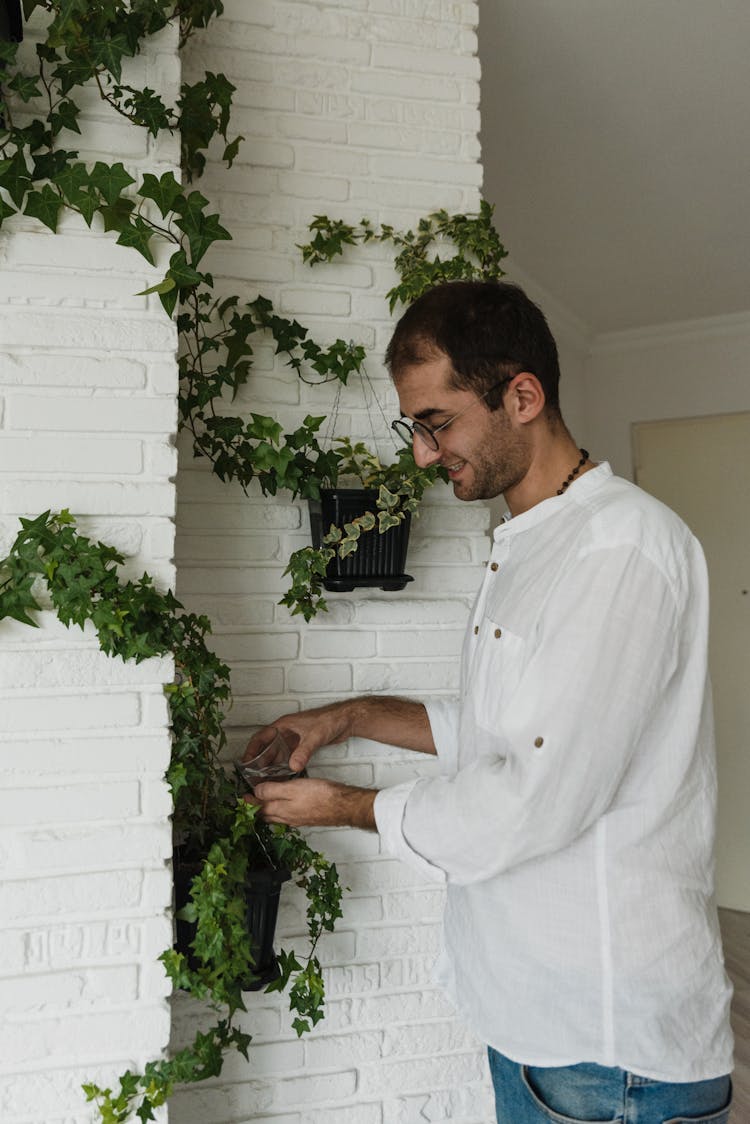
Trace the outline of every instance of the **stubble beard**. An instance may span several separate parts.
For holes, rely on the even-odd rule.
[[[530,453],[526,443],[521,436],[513,431],[507,421],[499,425],[498,431],[481,444],[468,462],[471,469],[471,479],[465,482],[459,480],[453,482],[455,496],[462,501],[487,500],[495,498],[520,483],[527,473],[530,463]]]

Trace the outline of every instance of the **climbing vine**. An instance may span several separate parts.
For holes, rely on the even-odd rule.
[[[326,605],[321,593],[326,567],[335,552],[343,556],[356,549],[361,535],[386,530],[414,510],[440,472],[417,469],[408,448],[385,466],[365,446],[339,434],[330,446],[319,437],[324,418],[310,413],[291,432],[267,415],[231,416],[226,405],[251,378],[255,345],[268,337],[291,369],[307,383],[346,382],[363,375],[367,350],[352,340],[320,346],[297,320],[280,316],[263,294],[248,301],[218,292],[206,263],[210,249],[232,236],[206,196],[194,186],[205,166],[207,149],[219,138],[222,160],[230,170],[244,138],[231,133],[232,85],[224,75],[207,72],[196,82],[182,84],[174,105],[135,80],[137,56],[149,38],[174,24],[181,48],[224,9],[221,0],[23,0],[24,17],[33,21],[33,51],[0,40],[0,224],[12,231],[15,215],[37,221],[55,232],[64,213],[76,214],[89,228],[102,229],[153,266],[167,256],[162,276],[139,295],[156,297],[178,328],[181,427],[190,433],[195,454],[207,459],[218,478],[273,495],[283,489],[293,497],[318,499],[321,488],[350,475],[378,493],[377,508],[341,528],[331,528],[319,549],[295,551],[286,570],[292,581],[282,603],[308,619]],[[134,1114],[148,1122],[178,1083],[218,1075],[227,1049],[247,1054],[250,1038],[236,1025],[252,951],[242,923],[241,891],[254,861],[289,867],[307,895],[310,951],[303,964],[294,953],[279,953],[279,989],[288,985],[295,1029],[301,1034],[323,1015],[323,984],[315,945],[340,915],[340,890],[335,869],[294,832],[259,822],[221,766],[224,709],[229,701],[228,670],[205,644],[210,622],[185,610],[171,593],[160,593],[147,575],[135,582],[120,581],[118,551],[79,534],[69,513],[47,513],[26,521],[0,568],[0,620],[8,616],[32,625],[46,586],[52,606],[66,625],[93,625],[105,653],[137,660],[173,653],[176,676],[166,689],[173,723],[173,749],[167,776],[174,800],[175,843],[200,864],[184,917],[195,924],[195,965],[170,949],[161,958],[174,985],[211,1001],[221,1016],[184,1051],[149,1063],[141,1074],[125,1073],[115,1090],[86,1086],[105,1124],[122,1124]],[[500,277],[504,250],[492,224],[492,209],[484,202],[475,216],[436,211],[405,232],[364,219],[355,226],[319,214],[310,224],[311,241],[300,249],[304,262],[333,261],[356,246],[376,241],[393,246],[398,281],[388,295],[391,311],[442,280]],[[122,161],[86,163],[77,147],[83,121],[81,92],[94,90],[118,117],[153,136],[180,134],[182,174],[135,174]]]
[[[0,561],[0,620],[10,618],[34,627],[45,593],[60,620],[68,626],[93,625],[102,651],[134,662],[171,654],[175,664],[175,679],[165,687],[171,713],[172,751],[166,777],[174,800],[173,829],[177,854],[199,865],[183,917],[195,925],[191,962],[182,951],[166,950],[160,958],[173,985],[200,999],[208,999],[219,1014],[213,1026],[196,1034],[192,1043],[173,1056],[148,1062],[142,1074],[125,1072],[116,1090],[86,1084],[86,1096],[97,1104],[103,1124],[123,1124],[134,1112],[143,1122],[153,1119],[153,1110],[165,1102],[178,1082],[196,1082],[221,1073],[225,1052],[235,1049],[246,1057],[251,1038],[236,1025],[236,1014],[245,1010],[243,991],[254,966],[253,949],[245,921],[245,888],[254,867],[288,868],[306,896],[309,951],[302,961],[293,951],[278,953],[279,976],[266,990],[288,989],[294,1029],[301,1035],[324,1016],[324,985],[316,948],[322,932],[331,931],[340,913],[341,890],[335,868],[293,829],[263,824],[221,765],[220,755],[226,741],[222,720],[230,698],[229,671],[205,642],[211,626],[206,618],[187,612],[171,592],[161,593],[147,574],[136,581],[122,581],[118,570],[125,559],[113,548],[80,535],[68,511],[21,519],[21,528],[6,558]]]
[[[0,131],[0,224],[16,213],[37,219],[54,232],[65,210],[79,215],[90,227],[97,223],[154,265],[158,246],[166,246],[170,255],[163,276],[140,295],[156,294],[168,316],[175,316],[179,336],[180,425],[191,433],[195,455],[207,458],[218,478],[248,487],[255,480],[264,495],[286,490],[294,497],[319,499],[320,487],[335,486],[351,459],[344,447],[322,445],[318,435],[324,418],[310,414],[289,434],[276,419],[253,411],[248,417],[230,416],[225,405],[250,378],[257,339],[270,335],[277,351],[300,378],[313,384],[362,376],[366,353],[363,345],[339,339],[324,348],[297,320],[280,316],[263,294],[243,303],[238,295],[219,295],[204,260],[213,245],[232,236],[205,196],[191,185],[205,168],[207,148],[217,136],[223,142],[222,159],[230,169],[243,139],[229,132],[233,86],[224,75],[208,72],[195,83],[183,83],[174,106],[168,106],[154,90],[126,80],[125,72],[145,41],[171,23],[178,24],[180,47],[224,10],[220,0],[24,0],[24,15],[46,17],[45,36],[35,44],[35,66],[18,57],[18,43],[0,42],[3,127]],[[330,261],[358,243],[377,241],[394,245],[399,281],[387,295],[392,309],[442,280],[500,276],[504,249],[492,224],[492,208],[483,202],[477,215],[450,215],[442,210],[421,219],[415,231],[401,232],[386,224],[376,227],[366,218],[357,227],[319,215],[310,223],[311,242],[301,248],[304,262]],[[184,185],[172,173],[131,175],[122,162],[85,164],[74,145],[80,130],[80,89],[91,85],[117,114],[156,138],[163,132],[180,133]],[[358,531],[384,530],[417,506],[424,492],[438,477],[437,469],[418,470],[408,449],[389,466],[368,464],[368,486],[379,492],[378,511]],[[293,580],[282,602],[308,619],[324,606],[322,580],[331,550],[356,549],[356,541],[339,529],[320,547],[292,555],[287,572]]]

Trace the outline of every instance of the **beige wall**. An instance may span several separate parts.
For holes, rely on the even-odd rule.
[[[583,374],[585,434],[594,458],[609,460],[615,472],[632,479],[633,465],[630,428],[634,422],[662,419],[696,417],[750,410],[750,314],[739,314],[627,332],[602,335],[593,340]]]

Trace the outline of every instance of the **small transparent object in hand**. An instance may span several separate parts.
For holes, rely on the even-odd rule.
[[[235,762],[236,771],[248,785],[264,780],[284,780],[299,776],[302,772],[292,770],[289,765],[289,758],[299,739],[293,731],[281,731],[274,728],[271,739],[253,759]]]

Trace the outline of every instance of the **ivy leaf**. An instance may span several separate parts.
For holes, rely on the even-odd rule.
[[[147,1124],[148,1121],[152,1121],[156,1119],[154,1115],[152,1103],[148,1097],[145,1096],[139,1108],[137,1109],[136,1114],[144,1124]]]
[[[36,97],[42,96],[42,92],[39,87],[39,80],[37,77],[29,76],[18,73],[8,82],[8,88],[17,94],[23,102],[27,102]]]
[[[154,90],[147,87],[142,90],[133,90],[127,104],[132,110],[139,125],[146,128],[149,133],[156,137],[162,129],[169,129],[171,124],[170,118],[164,103]]]
[[[176,220],[176,224],[187,236],[191,254],[191,265],[196,266],[213,243],[218,240],[231,240],[231,234],[219,224],[217,214],[206,215],[201,212],[190,211],[189,215]]]
[[[174,210],[176,201],[182,194],[182,188],[175,178],[173,172],[166,172],[159,179],[151,173],[146,173],[143,177],[143,181],[137,192],[142,198],[154,200],[163,218],[170,212]]]
[[[274,419],[267,416],[251,413],[251,422],[248,426],[248,432],[249,436],[278,445],[282,432],[282,426]]]
[[[88,45],[89,54],[93,65],[91,70],[102,67],[111,73],[117,82],[120,82],[122,61],[124,57],[132,55],[132,50],[124,33],[117,34],[97,40],[92,38]]]
[[[106,205],[99,208],[104,225],[105,231],[116,230],[120,231],[125,229],[130,221],[130,216],[135,207],[134,202],[130,199],[124,197],[120,197],[111,205]]]
[[[2,39],[0,42],[0,61],[9,64],[15,63],[17,53],[19,44]]]
[[[60,60],[58,52],[47,43],[41,42],[36,44],[35,50],[40,61],[52,63]],[[25,17],[28,21],[29,16],[27,6],[31,11],[35,7],[44,5],[45,0],[23,0]]]
[[[31,177],[22,153],[18,151],[10,160],[4,161],[0,165],[0,185],[7,190],[13,202],[19,210],[23,205],[26,194],[32,183]]]
[[[222,136],[226,136],[226,131],[228,126],[231,109],[232,96],[237,88],[222,74],[215,74],[209,71],[206,74],[205,85],[209,91],[212,103],[220,108],[219,131]]]
[[[380,533],[383,533],[393,527],[398,526],[400,520],[397,516],[386,511],[381,511],[378,513],[379,529]]]
[[[49,121],[53,134],[56,135],[63,129],[67,129],[73,132],[80,134],[81,131],[78,125],[77,119],[80,113],[79,107],[69,99],[62,99],[57,105],[49,117]]]
[[[61,197],[46,183],[40,191],[32,191],[27,194],[24,210],[25,214],[38,219],[54,232],[56,232],[59,213],[63,205]]]
[[[160,301],[168,317],[171,318],[179,298],[179,290],[175,286],[173,289],[160,293],[159,296]]]
[[[67,203],[83,216],[88,226],[91,226],[94,217],[101,205],[101,200],[97,193],[89,189],[89,175],[84,163],[77,162],[73,164],[66,164],[65,168],[54,176],[53,183],[59,189]]]
[[[209,205],[209,200],[200,192],[196,190],[191,192],[181,200],[174,208],[179,214],[183,216],[183,220],[187,222],[196,221],[205,207]]]
[[[89,175],[85,165],[80,162],[71,164],[66,162],[66,166],[53,176],[54,183],[62,193],[63,197],[69,201],[80,194],[89,184]]]
[[[157,293],[160,295],[168,293],[176,287],[174,279],[168,275],[164,279],[157,284],[135,294],[136,296],[145,295],[149,295],[153,293]]]
[[[33,157],[33,168],[32,179],[36,181],[52,179],[65,168],[70,159],[76,158],[76,153],[55,149],[51,149]]]
[[[132,247],[142,254],[150,264],[154,265],[155,261],[150,244],[153,233],[152,229],[141,217],[137,217],[122,229],[116,242],[120,245]]]
[[[90,175],[91,185],[96,188],[110,205],[114,205],[125,189],[136,181],[126,171],[122,162],[112,165],[108,165],[100,161],[97,161]]]
[[[54,70],[52,76],[60,85],[60,90],[63,95],[68,94],[73,88],[84,84],[92,77],[93,71],[92,65],[88,59],[72,60],[61,63]],[[54,52],[47,58],[51,61],[59,59],[59,55]]]
[[[179,288],[191,288],[198,284],[205,279],[204,275],[195,270],[188,264],[184,250],[178,250],[170,259],[168,274]]]
[[[85,192],[70,198],[70,203],[82,216],[90,228],[93,220],[100,207],[100,201],[95,195],[89,192]]]
[[[238,153],[239,147],[241,143],[245,139],[244,136],[238,136],[225,147],[222,159],[229,169],[232,167]]]

